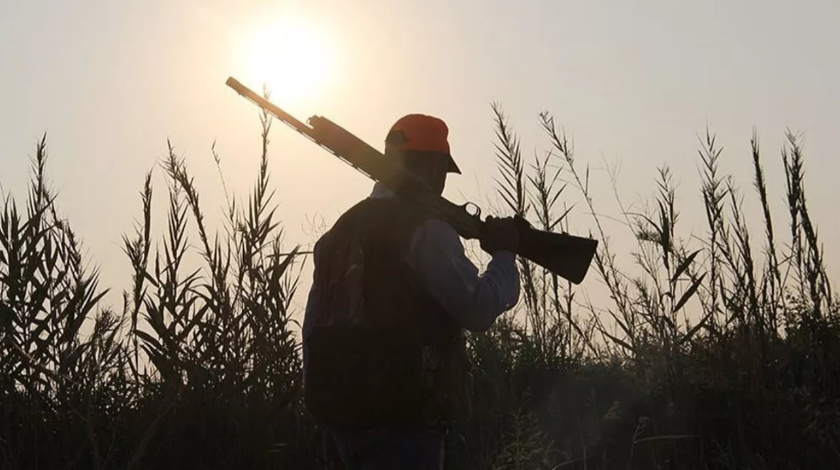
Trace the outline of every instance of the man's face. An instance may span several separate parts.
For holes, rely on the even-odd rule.
[[[440,195],[444,189],[449,167],[448,156],[436,153],[418,152],[406,152],[403,156],[404,160],[404,164],[407,169],[422,179],[423,181],[433,193]]]
[[[429,171],[429,175],[427,179],[427,183],[435,194],[441,195],[445,187],[446,180],[448,173],[449,164],[447,155],[438,154],[430,158]]]

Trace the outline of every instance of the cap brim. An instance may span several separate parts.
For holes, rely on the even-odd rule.
[[[449,165],[448,172],[451,173],[461,174],[461,171],[457,164],[454,160],[450,153],[448,156],[449,161]]]

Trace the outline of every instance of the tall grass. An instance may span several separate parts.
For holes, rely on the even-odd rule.
[[[759,249],[748,227],[739,190],[731,176],[721,174],[719,167],[723,153],[712,133],[707,131],[699,149],[701,193],[707,225],[704,237],[681,237],[673,174],[666,165],[659,168],[655,178],[656,190],[643,212],[630,212],[618,196],[621,224],[636,243],[631,255],[633,266],[620,266],[610,241],[621,234],[607,231],[590,190],[590,167],[580,168],[569,140],[549,113],[542,113],[539,120],[552,149],[543,157],[536,157],[529,172],[521,158],[519,141],[498,106],[493,106],[497,127],[500,194],[509,210],[529,217],[548,229],[568,222],[569,209],[555,207],[556,195],[571,188],[581,196],[600,244],[588,283],[602,282],[610,296],[573,303],[582,293],[527,262],[520,263],[525,299],[525,324],[503,322],[493,332],[473,338],[481,363],[495,366],[480,369],[484,386],[506,396],[502,401],[477,401],[484,406],[474,427],[496,426],[519,436],[520,420],[491,410],[514,410],[526,403],[526,416],[542,423],[527,436],[543,438],[534,448],[544,453],[554,449],[562,454],[541,468],[572,467],[591,468],[830,468],[840,463],[835,447],[840,437],[831,423],[840,411],[837,391],[838,306],[825,268],[823,247],[806,206],[802,138],[788,131],[782,151],[790,244],[781,246],[774,223],[757,133],[751,139],[755,194],[762,210],[764,238]],[[496,433],[497,440],[474,453],[521,449],[522,440]],[[544,444],[544,437],[553,438],[554,447]]]
[[[123,237],[124,251],[132,266],[131,288],[123,294],[123,312],[112,311],[99,302],[107,291],[99,291],[97,274],[85,272],[74,233],[56,214],[54,199],[46,187],[46,142],[39,143],[33,165],[34,173],[24,218],[13,200],[7,197],[0,223],[0,333],[5,353],[0,357],[2,406],[0,458],[1,468],[182,468],[242,465],[256,467],[298,460],[307,453],[298,441],[310,442],[306,425],[300,425],[301,363],[290,306],[299,281],[297,246],[287,253],[282,244],[283,231],[272,205],[273,192],[268,169],[268,137],[271,121],[266,114],[261,117],[263,146],[258,177],[250,196],[241,206],[230,202],[222,234],[211,235],[204,218],[199,195],[185,164],[170,144],[160,167],[167,181],[168,212],[161,240],[154,240],[152,227],[153,171],[146,175],[141,193],[141,219],[134,232]],[[190,270],[191,234],[196,235],[201,267]],[[91,333],[83,334],[84,324],[92,320]]]
[[[543,229],[575,232],[572,218],[588,217],[600,243],[587,284],[577,287],[524,260],[518,260],[524,289],[518,315],[504,315],[491,330],[468,337],[475,367],[474,419],[456,424],[447,437],[447,469],[831,468],[838,467],[840,338],[838,306],[825,266],[825,253],[807,204],[801,137],[789,132],[781,155],[785,188],[769,189],[757,132],[751,137],[752,189],[761,213],[746,214],[740,187],[719,169],[724,154],[713,133],[705,132],[698,153],[705,222],[702,236],[685,236],[672,169],[662,165],[652,179],[655,190],[641,212],[630,211],[615,191],[623,234],[609,229],[590,189],[590,168],[579,161],[570,140],[548,112],[538,116],[550,149],[526,162],[519,139],[499,105],[493,105],[498,168],[497,189],[506,213],[518,213]],[[292,305],[304,259],[298,246],[284,248],[284,231],[276,208],[269,166],[270,116],[259,116],[262,148],[257,179],[244,201],[227,197],[227,210],[217,229],[206,222],[199,193],[186,164],[171,144],[156,170],[167,183],[162,191],[153,184],[154,168],[141,180],[137,225],[123,237],[123,251],[133,269],[119,309],[105,305],[98,272],[84,265],[77,236],[60,213],[48,183],[46,138],[37,143],[25,207],[5,196],[0,227],[0,468],[339,468],[327,434],[308,417],[301,402],[301,358]],[[612,241],[621,236],[635,240],[630,265],[620,259]],[[153,200],[166,200],[165,226],[153,227]],[[769,206],[774,192],[784,192],[787,209],[780,216]],[[601,283],[608,294],[593,301],[584,287]],[[750,232],[752,215],[758,216],[762,233]],[[571,197],[583,201],[579,208],[566,205]],[[222,157],[212,151],[221,173]]]

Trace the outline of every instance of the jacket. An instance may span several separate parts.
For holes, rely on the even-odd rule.
[[[517,303],[519,296],[519,280],[513,252],[497,252],[482,275],[466,256],[458,234],[446,223],[428,216],[406,204],[378,184],[371,197],[348,210],[316,244],[314,252],[315,270],[303,325],[305,395],[308,409],[322,422],[348,426],[391,426],[446,421],[470,415],[470,365],[466,354],[464,330],[479,331],[487,329],[496,317]]]

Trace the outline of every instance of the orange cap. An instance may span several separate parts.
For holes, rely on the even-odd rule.
[[[386,139],[386,146],[393,146],[405,151],[423,151],[441,153],[449,157],[450,168],[449,172],[461,174],[460,170],[451,155],[448,139],[448,127],[443,120],[432,116],[421,114],[408,114],[399,119],[391,128]]]

